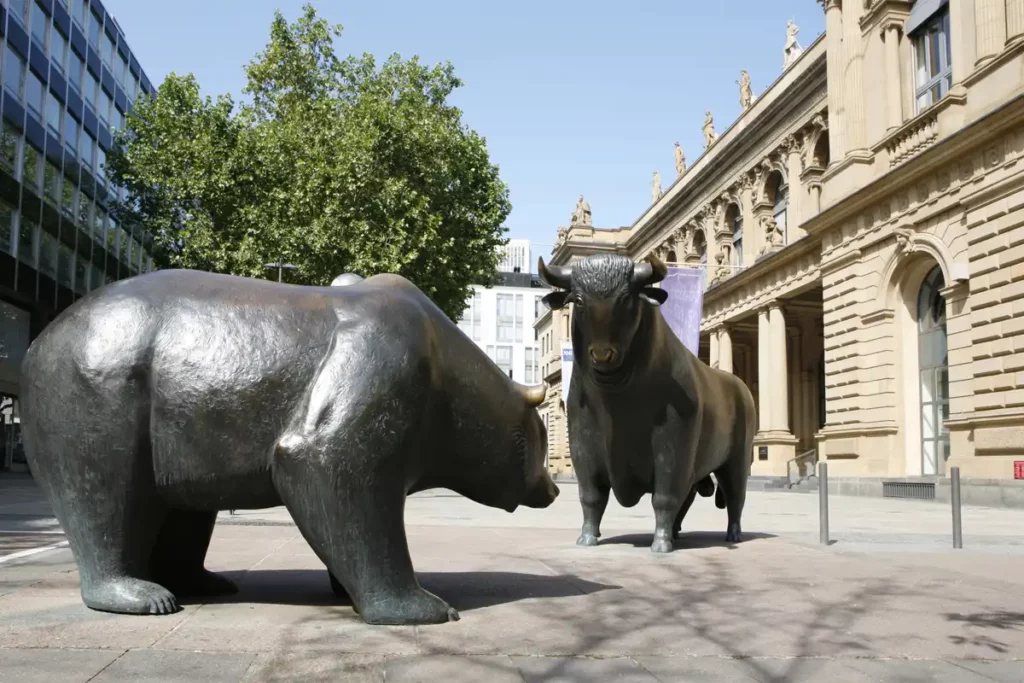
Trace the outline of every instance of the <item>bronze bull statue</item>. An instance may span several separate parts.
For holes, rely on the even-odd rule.
[[[655,256],[638,264],[620,255],[594,255],[577,260],[572,266],[547,266],[539,259],[539,274],[556,289],[543,300],[553,310],[573,303],[571,334],[574,357],[567,408],[570,455],[578,482],[584,522],[577,545],[596,546],[610,490],[621,505],[632,508],[644,494],[651,494],[655,515],[654,552],[670,552],[682,520],[698,492],[707,497],[714,492],[713,474],[718,486],[715,503],[728,509],[727,542],[741,541],[741,518],[752,457],[752,441],[756,430],[755,405],[748,387],[734,375],[708,367],[683,345],[665,322],[659,307],[667,298],[667,292],[653,286],[667,275],[666,265]]]

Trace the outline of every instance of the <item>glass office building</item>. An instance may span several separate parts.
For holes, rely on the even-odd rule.
[[[17,395],[20,362],[30,342],[58,313],[93,288],[152,269],[148,235],[126,231],[110,216],[109,209],[122,190],[112,185],[105,172],[106,158],[112,144],[111,130],[121,127],[135,100],[154,91],[115,20],[98,0],[0,0],[0,68],[3,80],[0,123],[0,469],[24,469],[24,457],[21,451]]]

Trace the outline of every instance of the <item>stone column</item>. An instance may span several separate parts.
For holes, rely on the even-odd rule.
[[[975,0],[977,64],[988,61],[1000,52],[1005,45],[1007,34],[1006,9],[1005,0]]]
[[[811,209],[814,212],[813,215],[818,215],[821,211],[821,198],[822,186],[820,182],[816,182],[810,185]]]
[[[734,373],[733,360],[733,346],[729,329],[725,324],[718,331],[718,339],[719,369],[726,372]]]
[[[883,26],[883,38],[885,45],[885,61],[887,93],[887,126],[890,130],[900,127],[903,123],[901,73],[901,68],[899,56],[900,24],[894,21]]]
[[[757,228],[753,210],[754,200],[753,179],[749,173],[740,178],[740,195],[744,237],[742,246],[743,252],[743,263],[746,267],[753,263],[757,255],[756,250]]]
[[[760,432],[768,432],[771,428],[772,422],[771,417],[772,409],[771,387],[775,380],[771,347],[771,330],[769,318],[769,311],[766,306],[758,312],[758,337],[757,341],[758,355],[758,420]]]
[[[710,331],[709,337],[710,341],[709,362],[710,367],[714,368],[719,366],[720,358],[719,354],[720,350],[719,343],[718,327]]]
[[[966,94],[966,89],[961,83],[973,71],[976,59],[976,31],[951,30],[950,42],[952,65],[952,84],[951,93]],[[960,0],[949,4],[950,20],[951,27],[962,26],[969,26],[975,15],[975,0]]]
[[[768,360],[770,376],[772,385],[769,400],[772,406],[771,415],[771,429],[775,431],[789,431],[788,369],[786,329],[784,314],[778,301],[772,301],[768,308],[769,343],[770,355]]]
[[[1024,0],[1006,0],[1005,8],[1006,14],[1006,28],[1007,42],[1013,41],[1024,37]]]
[[[824,7],[826,15],[827,89],[829,128],[828,132],[831,158],[839,161],[845,156],[846,148],[844,119],[843,36],[843,27],[842,6],[840,0],[818,0]]]
[[[801,144],[795,137],[791,136],[787,140],[788,151],[786,157],[788,185],[787,226],[786,245],[804,235],[799,227],[803,222],[805,218],[803,210],[803,192],[800,175],[802,170],[801,157]]]
[[[800,380],[802,364],[801,360],[803,349],[803,338],[798,328],[787,334],[789,365],[795,380],[792,384],[792,395],[789,404],[791,410],[792,432],[797,438],[802,438],[804,428],[805,416],[802,409],[803,395],[803,387]]]
[[[843,8],[843,27],[842,68],[838,71],[845,85],[843,122],[846,127],[846,156],[851,152],[863,150],[866,146],[866,125],[865,96],[863,81],[863,61],[864,43],[859,21],[863,6],[862,2],[845,2]]]

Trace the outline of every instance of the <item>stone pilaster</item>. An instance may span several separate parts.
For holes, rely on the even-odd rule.
[[[1007,42],[1015,41],[1024,38],[1024,0],[1006,0],[1005,6],[1006,16],[1006,30]]]
[[[801,157],[802,140],[791,135],[787,142],[785,160],[787,167],[787,175],[789,186],[789,193],[787,211],[787,227],[784,244],[788,244],[803,236],[803,232],[800,226],[806,218],[803,206],[804,191],[802,186],[801,175],[802,168]]]
[[[709,362],[710,367],[715,368],[719,367],[720,358],[719,353],[720,352],[718,331],[717,328],[711,330],[709,336],[710,341]]]
[[[975,0],[977,63],[981,64],[990,60],[1002,50],[1006,42],[1007,30],[1006,0]]]
[[[811,208],[815,215],[821,212],[821,204],[822,182],[816,182],[810,185]]]
[[[819,0],[823,6],[826,14],[827,92],[829,127],[828,134],[832,159],[840,160],[844,157],[847,148],[845,130],[843,123],[845,92],[843,73],[844,68],[843,51],[843,28],[842,3],[838,0]]]
[[[846,129],[846,142],[845,155],[863,150],[867,146],[866,135],[866,123],[865,96],[863,76],[864,44],[859,21],[863,8],[863,2],[844,2],[843,7],[843,28],[842,65],[838,72],[845,86],[844,99],[844,122]]]
[[[729,328],[723,324],[718,330],[718,341],[719,369],[725,372],[734,373],[733,362],[733,345]]]
[[[753,180],[750,174],[746,174],[741,178],[739,192],[740,206],[743,222],[743,231],[744,235],[742,247],[743,251],[743,264],[748,265],[754,262],[756,255],[757,226],[753,208],[755,201],[753,186]]]
[[[950,42],[952,63],[952,83],[951,94],[966,95],[966,90],[961,82],[973,72],[977,54],[976,49],[976,30],[951,30]],[[961,0],[950,3],[949,7],[951,27],[961,26],[969,28],[975,17],[975,0]]]
[[[886,93],[887,101],[887,127],[890,131],[903,125],[903,119],[901,68],[899,54],[899,48],[901,33],[901,22],[892,21],[881,27],[885,50],[885,77],[887,89]]]

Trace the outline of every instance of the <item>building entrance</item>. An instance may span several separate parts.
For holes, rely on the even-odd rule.
[[[950,453],[950,436],[944,421],[949,417],[949,396],[948,359],[945,300],[940,291],[945,285],[941,269],[936,265],[926,277],[919,292],[917,309],[920,394],[922,475],[945,475],[945,465]]]

